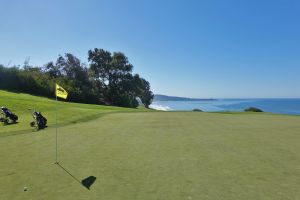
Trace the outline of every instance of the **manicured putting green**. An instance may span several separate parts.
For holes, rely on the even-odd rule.
[[[58,199],[69,200],[74,199],[141,200],[167,199],[174,200],[190,199],[225,200],[265,200],[300,199],[300,155],[300,117],[279,115],[261,114],[231,114],[180,112],[138,112],[132,112],[120,113],[116,112],[103,115],[96,119],[80,123],[64,125],[59,128],[59,157],[60,166],[55,164],[55,129],[51,126],[45,130],[34,132],[23,130],[22,134],[5,134],[0,139],[0,199]]]

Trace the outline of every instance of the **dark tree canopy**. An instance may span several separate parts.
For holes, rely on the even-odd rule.
[[[43,67],[38,67],[30,66],[29,60],[26,60],[23,67],[17,67],[7,68],[0,65],[0,89],[15,90],[28,93],[53,97],[55,81],[60,84],[69,92],[69,100],[75,102],[113,105],[127,107],[137,107],[139,104],[137,100],[139,98],[146,108],[152,103],[153,96],[149,82],[142,78],[137,74],[132,74],[133,67],[126,56],[120,52],[116,52],[112,53],[103,49],[96,48],[88,51],[88,65],[84,64],[75,56],[69,53],[63,55],[59,55],[56,61],[47,62]]]
[[[111,53],[102,49],[97,49],[98,48],[89,51],[88,60],[90,64],[90,69],[92,73],[95,80],[99,80],[103,86],[104,92],[104,99],[106,103],[114,105],[130,107],[137,107],[138,105],[137,96],[141,99],[143,103],[147,108],[153,97],[149,94],[153,92],[149,91],[147,94],[146,89],[150,90],[150,86],[146,86],[147,84],[144,79],[140,78],[138,74],[134,75],[132,74],[133,66],[129,62],[127,57],[123,53],[119,52]],[[147,102],[148,100],[149,104],[143,102]],[[151,100],[148,99],[151,96]],[[147,98],[145,95],[149,96]]]

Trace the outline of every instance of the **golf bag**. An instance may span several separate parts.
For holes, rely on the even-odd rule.
[[[46,127],[47,123],[47,119],[43,116],[41,112],[35,111],[34,111],[32,115],[33,115],[33,117],[35,120],[35,122],[31,122],[30,124],[32,127],[37,126],[38,129],[42,129]]]
[[[16,123],[17,119],[18,121],[18,116],[10,111],[9,109],[5,107],[1,107],[1,113],[3,117],[0,118],[0,121],[4,123],[4,124],[8,124],[9,122]]]

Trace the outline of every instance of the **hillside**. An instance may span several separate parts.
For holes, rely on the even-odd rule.
[[[142,108],[136,109],[123,108],[119,107],[107,106],[89,104],[85,104],[65,102],[61,101],[57,102],[53,99],[45,98],[22,93],[16,93],[0,90],[0,106],[5,106],[11,109],[15,113],[19,116],[19,123],[15,125],[3,126],[0,129],[0,137],[4,135],[21,133],[31,131],[32,129],[29,125],[30,121],[34,121],[33,120],[30,109],[35,109],[41,112],[48,120],[48,124],[49,128],[54,127],[57,112],[58,125],[60,126],[72,123],[75,123],[85,121],[96,118],[106,113],[115,112],[130,112],[145,111],[147,110]]]

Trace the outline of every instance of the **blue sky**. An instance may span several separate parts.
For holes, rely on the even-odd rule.
[[[58,54],[69,52],[79,57],[82,61],[87,62],[87,51],[95,47],[102,48],[112,51],[123,51],[134,66],[134,71],[150,81],[154,93],[182,96],[210,98],[300,97],[300,1],[292,0],[219,0],[187,1],[155,0],[102,1],[90,0],[73,1],[53,0],[49,1],[31,0],[0,0],[0,63],[5,65],[22,64],[26,58],[30,56],[30,63],[34,65],[42,65],[57,58]]]

